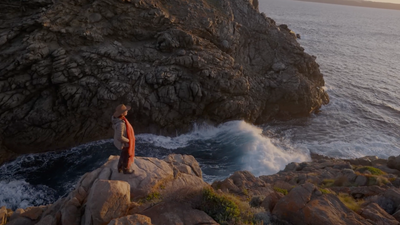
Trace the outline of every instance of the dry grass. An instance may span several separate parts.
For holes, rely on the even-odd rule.
[[[343,193],[339,193],[338,197],[343,204],[348,208],[354,211],[354,212],[358,212],[360,210],[361,206],[364,202],[364,200],[357,200],[355,199],[351,196],[347,194]]]

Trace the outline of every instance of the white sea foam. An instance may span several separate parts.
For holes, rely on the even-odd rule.
[[[247,136],[245,139],[241,139],[239,143],[240,147],[243,152],[243,156],[241,158],[242,169],[252,172],[255,176],[273,174],[284,168],[289,162],[300,162],[309,161],[310,159],[308,152],[295,148],[289,144],[277,139],[269,138],[262,134],[263,130],[260,128],[241,121],[234,122],[231,122],[224,124],[229,132],[233,132],[238,133],[236,138],[241,135]]]
[[[216,136],[221,130],[221,128],[205,124],[197,125],[199,124],[194,124],[193,129],[191,132],[174,137],[168,137],[160,135],[148,134],[140,134],[136,136],[136,141],[140,143],[144,143],[151,144],[157,147],[162,147],[166,149],[175,149],[187,147],[191,141],[203,140],[210,139]]]
[[[234,163],[238,163],[237,167],[251,172],[257,175],[266,175],[275,173],[282,169],[290,162],[302,162],[310,159],[307,151],[296,149],[288,143],[284,143],[279,140],[274,140],[262,134],[263,130],[256,126],[247,123],[243,121],[232,121],[220,125],[216,127],[207,125],[197,126],[195,130],[189,133],[175,137],[167,137],[148,134],[138,135],[138,141],[150,143],[156,146],[168,149],[176,149],[186,147],[195,142],[208,141],[213,141],[213,146],[207,143],[203,146],[205,155],[208,146],[215,151],[219,151],[223,148],[223,152],[218,154],[228,156],[236,153],[238,160]],[[213,165],[206,168],[219,169],[219,166]],[[224,157],[219,159],[223,164]]]
[[[26,208],[33,205],[41,205],[48,204],[54,201],[54,195],[55,191],[43,185],[34,186],[28,183],[24,180],[18,180],[8,181],[2,180],[4,181],[0,181],[0,206],[5,206],[14,210],[18,208]]]

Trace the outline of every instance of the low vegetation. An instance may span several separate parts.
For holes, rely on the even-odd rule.
[[[386,175],[386,173],[379,169],[371,166],[364,166],[360,167],[356,167],[355,170],[361,173],[365,173],[365,171],[369,171],[372,175]]]
[[[161,201],[161,194],[157,191],[149,193],[146,197],[143,198],[138,201],[139,204],[152,203],[156,203],[160,201]]]
[[[328,189],[322,188],[318,189],[322,192],[320,193],[327,194],[333,193]]]
[[[202,194],[202,200],[197,208],[205,212],[220,224],[258,224],[254,216],[256,209],[251,207],[248,202],[241,201],[238,197],[228,194],[222,192],[218,193],[212,188],[204,188]]]
[[[272,188],[277,192],[279,192],[283,194],[283,195],[287,195],[288,194],[288,190],[277,187]]]
[[[362,200],[357,200],[355,199],[351,196],[345,193],[339,193],[338,197],[343,204],[348,208],[356,212],[358,212],[360,210],[361,206],[362,205],[364,201]]]
[[[322,186],[325,187],[329,187],[333,185],[335,181],[334,179],[324,179],[322,182]]]

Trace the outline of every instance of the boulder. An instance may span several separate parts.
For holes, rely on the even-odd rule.
[[[307,183],[306,184],[298,186],[292,189],[289,194],[279,200],[271,213],[280,220],[286,221],[292,224],[301,225],[339,224],[354,225],[362,225],[360,224],[370,225],[370,223],[366,220],[346,207],[334,194],[322,194],[313,184]]]
[[[363,186],[367,184],[368,180],[368,178],[366,176],[362,175],[358,175],[355,180],[355,184],[357,184],[359,186]]]
[[[9,225],[34,225],[35,223],[31,220],[25,217],[18,217],[16,218],[11,220],[6,224]]]
[[[287,165],[285,167],[284,171],[287,172],[292,171],[296,171],[297,169],[298,167],[299,169],[299,163],[293,162],[292,162]]]
[[[305,221],[305,216],[302,210],[306,205],[310,201],[312,194],[316,187],[313,184],[308,183],[301,185],[294,188],[289,192],[289,194],[279,200],[276,204],[272,212],[275,215],[279,218],[286,220],[291,223],[295,224],[299,221]]]
[[[40,220],[41,221],[35,224],[36,225],[51,225],[56,224],[55,219],[50,215],[48,215],[46,216]],[[65,224],[67,224],[66,222]],[[70,222],[69,224],[71,224]]]
[[[349,182],[354,182],[356,180],[357,176],[354,171],[355,170],[349,169],[343,169],[342,172],[342,174],[346,177]]]
[[[57,224],[86,224],[91,223],[98,224],[108,222],[113,219],[123,216],[129,211],[139,206],[133,201],[145,199],[149,194],[157,192],[165,196],[166,199],[174,193],[179,193],[180,190],[187,188],[191,190],[196,190],[209,185],[202,180],[197,161],[194,158],[183,155],[174,155],[166,157],[167,162],[159,159],[147,157],[136,157],[132,167],[136,172],[133,174],[124,174],[118,173],[117,167],[119,156],[110,156],[108,161],[101,167],[82,176],[72,192],[65,198],[61,198],[45,210],[39,223],[45,225],[48,221],[52,221]],[[191,169],[179,171],[173,168],[188,166]],[[21,208],[21,212],[17,212],[22,213],[24,212]]]
[[[265,196],[273,191],[272,187],[261,179],[256,177],[248,171],[237,171],[232,175],[228,178],[223,181],[215,181],[212,185],[216,190],[220,189],[225,192],[239,194],[237,195],[256,196]]]
[[[324,224],[329,224],[333,225],[337,224],[356,225],[362,225],[360,224],[371,225],[368,221],[364,219],[356,213],[346,207],[335,195],[329,194],[324,194],[317,198],[313,198],[306,206],[303,210],[305,215],[305,219],[304,223],[298,223],[301,224],[313,225]]]
[[[123,217],[111,220],[108,224],[109,225],[152,225],[151,218],[148,217],[143,215],[136,214],[134,215],[130,215]]]
[[[100,225],[109,223],[113,219],[125,216],[129,208],[130,204],[130,186],[127,182],[121,181],[100,180],[96,180],[93,185],[90,191],[86,205],[84,217],[84,225]]]
[[[202,172],[200,168],[199,164],[195,158],[191,155],[171,154],[164,159],[167,163],[168,163],[172,164],[177,170],[183,173],[184,173],[197,176],[201,178],[202,178]]]
[[[155,158],[141,157],[136,157],[134,162],[131,167],[135,172],[132,174],[128,174],[118,173],[117,168],[119,156],[110,156],[109,161],[104,165],[105,169],[111,169],[112,173],[111,172],[110,180],[118,180],[125,181],[130,184],[131,195],[134,201],[135,200],[142,198],[146,196],[153,191],[153,187],[160,184],[164,182],[172,181],[174,177],[174,173],[173,169],[170,164],[164,161]]]
[[[276,204],[280,199],[284,197],[285,196],[281,193],[277,192],[273,192],[269,194],[268,194],[263,201],[262,200],[261,207],[262,207],[268,212],[272,212]]]
[[[383,196],[387,198],[392,200],[393,201],[395,206],[399,206],[400,204],[400,190],[397,188],[390,188],[386,190],[383,194]]]
[[[400,155],[396,157],[395,156],[391,156],[388,158],[387,165],[389,168],[394,169],[400,170]]]
[[[169,224],[173,225],[184,224],[210,224],[217,225],[218,223],[216,222],[209,216],[204,212],[197,209],[193,209],[190,205],[174,202],[163,202],[152,207],[140,213],[144,215],[150,217],[153,224],[156,225],[160,225]]]
[[[354,187],[350,187],[350,194],[355,198],[362,198],[371,196],[378,195],[384,192],[385,192],[385,188],[381,187],[374,185],[376,186],[366,186]]]
[[[374,203],[372,203],[365,207],[360,211],[360,215],[365,218],[375,222],[376,225],[399,225],[399,221],[397,221],[394,217],[390,215],[381,208],[378,204]]]
[[[19,208],[15,210],[12,214],[9,219],[10,221],[15,219],[19,217],[20,217],[21,214],[25,212],[25,210],[21,208]]]
[[[4,206],[0,208],[0,225],[5,225],[7,221],[7,213],[8,215],[7,208]]]
[[[400,221],[400,210],[399,210],[392,215],[399,223]]]
[[[24,210],[26,211],[20,214],[20,215],[27,218],[32,219],[30,220],[34,221],[40,218],[44,210],[46,210],[46,207],[44,206],[41,206],[37,207],[30,207]]]

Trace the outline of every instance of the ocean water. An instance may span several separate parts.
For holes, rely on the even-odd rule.
[[[223,179],[238,170],[248,170],[257,176],[276,173],[292,161],[301,162],[310,160],[309,153],[313,152],[334,157],[349,158],[376,155],[382,158],[400,154],[400,91],[400,28],[397,24],[400,19],[400,11],[365,8],[304,2],[289,0],[260,0],[260,10],[280,24],[286,24],[295,32],[301,35],[300,43],[309,54],[317,56],[317,60],[323,73],[331,103],[323,107],[321,113],[305,118],[282,122],[276,121],[259,126],[248,124],[243,121],[231,121],[215,127],[194,123],[192,132],[174,137],[167,137],[150,134],[137,135],[136,155],[162,158],[172,153],[191,154],[198,160],[203,171],[204,179],[208,182]],[[36,205],[50,204],[73,189],[75,184],[84,173],[94,170],[107,161],[108,157],[119,153],[112,144],[112,140],[102,140],[59,152],[25,155],[0,167],[0,206],[16,209]]]

